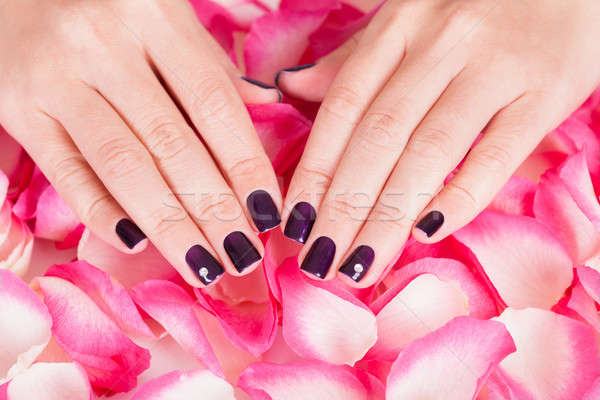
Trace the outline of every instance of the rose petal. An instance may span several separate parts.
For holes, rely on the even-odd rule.
[[[585,393],[600,375],[600,361],[598,343],[591,328],[578,321],[546,310],[532,309],[516,310],[507,308],[497,320],[503,322],[515,341],[517,352],[509,356],[501,362],[500,368],[507,377],[510,385],[516,385],[529,393],[528,398],[551,400],[580,400]]]
[[[8,177],[5,174],[1,169],[0,171],[0,207],[3,205],[6,199],[9,183]]]
[[[150,280],[135,286],[131,290],[131,296],[136,303],[164,327],[167,331],[184,349],[192,354],[195,358],[204,363],[206,367],[219,376],[223,377],[223,372],[215,355],[194,312],[196,301],[179,286],[172,282],[155,280]]]
[[[45,177],[37,167],[36,167],[30,182],[26,189],[22,191],[13,207],[13,212],[20,218],[24,220],[35,218],[37,213],[38,202],[41,195],[48,187],[49,183]]]
[[[33,399],[56,400],[93,400],[93,395],[85,370],[77,363],[36,363],[24,372],[16,376],[9,384],[7,390],[7,400],[14,400]]]
[[[387,383],[386,399],[427,399],[462,400],[475,398],[492,369],[503,359],[515,350],[514,344],[507,330],[501,323],[476,319],[469,317],[457,317],[441,328],[420,339],[416,340],[404,349],[393,364]]]
[[[10,271],[0,269],[0,326],[4,327],[0,331],[0,383],[6,377],[10,378],[28,367],[42,351],[50,340],[52,321],[49,312],[37,294],[31,290],[27,284]]]
[[[418,276],[407,285],[377,313],[378,342],[369,350],[366,358],[393,361],[404,347],[413,341],[439,328],[455,317],[468,314],[468,300],[456,282],[444,281],[431,274],[423,274]]]
[[[30,263],[34,239],[32,234],[26,223],[10,212],[10,202],[5,202],[0,211],[0,220],[4,229],[0,234],[0,269],[10,270],[21,277],[25,276]]]
[[[283,365],[267,363],[258,363],[250,365],[242,374],[238,382],[238,386],[251,396],[253,400],[277,400],[281,399],[290,400],[323,399],[364,400],[369,399],[366,389],[357,377],[346,367],[332,365],[316,361],[304,361]]]
[[[490,211],[484,211],[471,223],[453,235],[471,250],[480,264],[483,271],[494,286],[504,303],[511,307],[522,307],[533,306],[541,308],[549,308],[560,299],[572,280],[572,263],[564,247],[548,229],[531,217],[500,214]]]
[[[526,178],[518,176],[513,176],[504,186],[500,192],[495,197],[487,209],[493,211],[509,214],[521,215],[533,217],[533,203],[537,185],[533,182]]]
[[[368,349],[375,343],[377,336],[377,329],[375,317],[371,311],[351,294],[331,285],[312,282],[299,271],[297,263],[289,261],[278,268],[277,275],[281,290],[283,315],[282,320],[283,336],[290,347],[303,358],[316,359],[335,364],[353,364],[364,356]]]
[[[110,318],[106,316],[86,294],[70,282],[53,277],[36,278],[44,295],[44,301],[53,319],[52,331],[58,343],[72,359],[79,362],[85,369],[92,385],[98,393],[125,392],[136,386],[137,376],[143,371],[148,368],[150,356],[149,352],[133,343],[116,325]]]
[[[270,348],[274,340],[277,329],[277,309],[274,298],[270,298],[266,301],[261,303],[247,302],[232,304],[226,301],[213,298],[207,293],[196,288],[194,291],[198,300],[198,304],[217,318],[227,338],[237,347],[248,352],[253,355],[258,357]]]
[[[587,393],[584,395],[583,399],[586,400],[593,400],[600,399],[600,378],[598,378]]]
[[[56,265],[51,266],[44,275],[49,276],[59,277],[72,283],[87,294],[105,314],[112,318],[115,323],[125,332],[130,334],[154,337],[154,335],[144,322],[135,305],[127,291],[118,281],[114,280],[105,272],[91,265],[84,261],[76,261],[68,264]]]
[[[596,303],[600,304],[600,272],[592,268],[585,266],[577,267],[577,274],[580,281],[583,287],[590,296],[594,299]]]
[[[142,252],[135,254],[126,254],[116,249],[103,241],[86,229],[78,246],[78,260],[84,260],[107,273],[127,288],[134,286],[139,283],[151,279],[179,280],[179,276],[175,270],[150,243]]]
[[[535,195],[534,210],[537,219],[541,221],[551,229],[568,248],[572,258],[580,264],[600,250],[600,205],[595,195],[584,154],[580,152],[570,157],[558,167],[547,172],[543,176]]]
[[[213,400],[235,400],[233,389],[229,383],[222,379],[214,375],[209,370],[197,370],[185,372],[174,371],[148,382],[143,385],[136,391],[131,400],[178,400],[192,398],[201,394],[202,398]]]
[[[309,43],[309,37],[323,22],[331,9],[325,8],[312,11],[283,9],[264,15],[253,22],[245,40],[244,55],[247,76],[266,82],[272,82],[277,71],[297,64],[300,60]]]
[[[71,232],[79,226],[80,222],[70,208],[58,194],[52,186],[48,186],[41,194],[37,204],[37,208],[34,234],[38,237],[58,241],[62,241]]]

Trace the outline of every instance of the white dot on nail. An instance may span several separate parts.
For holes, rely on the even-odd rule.
[[[201,267],[199,271],[199,275],[204,278],[206,278],[209,272],[207,268],[205,267]]]
[[[360,273],[363,272],[364,268],[362,264],[355,264],[354,266],[354,270],[356,273]]]

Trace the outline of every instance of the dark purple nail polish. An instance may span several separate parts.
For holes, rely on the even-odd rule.
[[[444,217],[442,213],[438,211],[430,211],[416,226],[416,227],[426,233],[427,237],[430,237],[437,232],[444,222]]]
[[[316,211],[308,202],[300,202],[295,205],[290,214],[284,230],[284,235],[300,243],[305,243],[309,235],[316,218]]]
[[[277,91],[279,98],[278,102],[281,103],[283,100],[283,95],[280,90],[276,87],[257,80],[250,78],[242,76],[241,79],[251,84],[255,85],[264,89],[272,89]]]
[[[373,249],[369,246],[362,245],[356,248],[339,269],[339,271],[346,275],[356,282],[359,282],[367,272],[373,262],[375,254]]]
[[[241,231],[236,231],[227,235],[223,243],[225,249],[228,255],[235,267],[240,273],[261,259],[261,257],[259,253],[246,236]]]
[[[247,199],[247,207],[259,232],[264,232],[273,228],[274,228],[280,224],[281,220],[279,212],[272,198],[269,193],[263,190],[256,190],[249,195]]]
[[[203,247],[199,245],[193,245],[187,252],[185,258],[187,263],[198,278],[204,285],[208,285],[216,280],[224,273],[224,269],[220,263]]]
[[[314,275],[320,278],[324,278],[327,274],[334,259],[336,248],[335,244],[331,238],[323,236],[315,240],[304,260],[301,266],[301,269]]]
[[[280,74],[283,72],[293,72],[302,70],[310,68],[316,65],[315,63],[312,63],[308,64],[304,64],[284,69],[281,70],[276,73],[274,80],[276,86],[279,86],[279,82]]]
[[[116,225],[115,229],[117,234],[121,240],[129,249],[133,249],[137,244],[146,238],[146,236],[137,225],[130,220],[123,217]]]

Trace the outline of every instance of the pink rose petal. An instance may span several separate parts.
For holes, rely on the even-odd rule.
[[[267,301],[259,303],[251,302],[245,302],[233,304],[223,300],[213,298],[208,294],[202,290],[196,288],[194,291],[198,300],[198,304],[217,318],[228,339],[237,347],[248,352],[253,355],[258,357],[271,347],[277,331],[277,307],[274,298],[269,298]]]
[[[509,214],[521,215],[533,217],[533,203],[537,185],[533,182],[526,178],[518,176],[513,176],[504,186],[501,191],[497,194],[492,202],[487,208],[489,210]]]
[[[7,388],[7,400],[14,400],[37,399],[52,400],[93,400],[93,395],[92,390],[85,371],[78,363],[36,363],[24,372],[16,376],[10,383]]]
[[[592,329],[583,323],[550,311],[535,309],[527,309],[521,310],[507,309],[497,319],[505,324],[515,342],[517,351],[509,356],[500,363],[500,367],[507,378],[509,385],[516,385],[529,393],[528,398],[554,400],[582,400],[583,396],[600,376],[600,355],[597,341]]]
[[[126,254],[116,249],[103,241],[86,229],[82,236],[78,246],[78,259],[84,260],[107,273],[127,288],[134,286],[139,283],[150,279],[181,280],[175,269],[162,257],[155,247],[150,244],[141,252],[136,254]]]
[[[430,399],[459,400],[474,399],[490,373],[497,364],[509,354],[515,351],[515,346],[507,330],[501,323],[476,319],[469,317],[457,317],[446,325],[424,337],[413,342],[402,351],[392,366],[387,383],[386,399]]]
[[[371,359],[393,361],[404,347],[413,341],[439,328],[455,317],[468,314],[468,300],[456,282],[439,280],[434,274],[421,274],[409,283],[377,313],[377,328],[379,333],[377,342],[369,351],[366,358]]]
[[[595,400],[600,399],[600,378],[598,378],[587,393],[583,396],[583,400]]]
[[[283,365],[267,363],[257,363],[250,366],[242,373],[238,382],[238,386],[251,396],[253,400],[296,400],[319,399],[369,400],[367,390],[353,372],[346,367],[333,365],[315,361],[303,361]]]
[[[3,205],[6,199],[7,193],[8,191],[9,181],[6,175],[0,169],[0,207]]]
[[[13,273],[7,270],[0,269],[0,326],[4,327],[0,331],[0,383],[6,377],[10,378],[28,367],[43,350],[49,341],[51,336],[52,319],[46,307],[38,295],[24,282]]]
[[[38,201],[37,208],[34,233],[37,237],[57,241],[62,241],[71,232],[79,226],[80,222],[70,208],[57,193],[52,186],[48,186],[41,194]]]
[[[115,323],[126,333],[143,336],[154,337],[154,335],[146,325],[126,289],[117,281],[113,279],[105,272],[100,270],[84,261],[76,261],[68,264],[58,265],[51,266],[46,272],[45,276],[52,276],[61,278],[72,283],[87,294],[105,314],[112,318]]]
[[[0,269],[5,269],[10,270],[21,277],[25,276],[29,266],[30,262],[34,239],[32,234],[27,224],[15,215],[11,213],[10,203],[6,201],[0,210],[0,222],[3,226],[0,226]]]
[[[600,272],[592,268],[585,266],[577,267],[577,274],[580,281],[583,287],[590,296],[594,299],[596,303],[600,304]]]
[[[244,55],[247,76],[272,84],[276,71],[298,64],[309,44],[309,36],[323,23],[329,12],[328,8],[311,11],[303,10],[281,9],[265,15],[254,21],[245,40]]]
[[[133,300],[145,311],[162,325],[167,331],[184,349],[192,354],[195,358],[204,363],[206,367],[219,376],[223,376],[223,372],[215,355],[194,312],[195,300],[179,286],[172,282],[155,280],[150,280],[132,287],[131,292]]]
[[[523,216],[507,215],[485,210],[471,223],[453,235],[471,250],[481,265],[482,269],[496,289],[504,303],[511,307],[524,307],[533,306],[541,308],[550,308],[560,299],[572,280],[572,263],[564,247],[548,229],[533,218]]]
[[[281,290],[283,315],[282,320],[283,336],[290,347],[303,358],[315,359],[335,364],[353,364],[364,356],[368,349],[375,343],[377,336],[377,329],[375,317],[371,311],[351,294],[329,284],[318,284],[313,282],[299,271],[296,263],[290,261],[279,267],[277,275]]]
[[[37,167],[36,167],[30,182],[26,189],[21,192],[14,206],[14,213],[20,218],[24,220],[35,218],[37,213],[38,202],[41,195],[48,187],[49,183],[45,177]]]
[[[149,352],[133,343],[101,309],[80,289],[68,281],[53,277],[36,278],[44,295],[44,301],[53,319],[52,331],[58,343],[72,359],[79,362],[85,369],[92,385],[98,394],[129,391],[136,386],[137,376],[143,371],[148,368],[150,356]]]
[[[230,384],[206,370],[196,370],[187,372],[178,371],[174,371],[146,383],[137,389],[131,400],[175,400],[190,399],[200,395],[203,398],[213,400],[235,400],[234,391]]]
[[[582,263],[600,250],[600,205],[595,195],[585,158],[583,153],[577,153],[569,158],[558,167],[547,172],[543,176],[535,196],[534,211],[537,219],[541,221],[546,225],[566,244],[573,259],[578,263]]]

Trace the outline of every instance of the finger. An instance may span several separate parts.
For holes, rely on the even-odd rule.
[[[206,44],[209,35],[200,25],[196,19],[192,18],[176,28],[181,30],[159,29],[147,31],[144,40],[152,61],[206,143],[214,158],[229,182],[249,218],[251,218],[257,230],[261,232],[271,229],[279,225],[280,221],[281,196],[277,180],[270,162],[255,131],[247,111],[226,72],[215,62],[210,49]],[[190,12],[191,6],[185,2],[178,2],[173,8],[186,7],[181,12],[182,18]],[[171,46],[176,42],[178,46]]]
[[[217,253],[229,273],[235,275],[251,272],[259,263],[263,253],[262,243],[254,232],[244,214],[242,208],[235,195],[225,181],[205,147],[186,122],[184,118],[145,62],[137,62],[141,57],[129,61],[124,53],[122,59],[127,60],[124,66],[112,66],[113,72],[110,80],[99,81],[99,89],[107,99],[123,117],[152,156],[157,167],[177,198],[200,228]],[[119,82],[127,82],[137,90],[133,91],[125,88]]]
[[[490,70],[482,73],[466,68],[454,79],[412,134],[392,173],[372,210],[339,267],[339,274],[353,286],[364,287],[374,284],[402,247],[412,228],[414,219],[426,205],[443,184],[444,180],[460,162],[477,136],[497,111],[510,102],[518,93],[518,88],[507,85],[498,88],[496,80],[488,78],[493,75]]]
[[[422,212],[417,219],[417,223],[412,232],[416,240],[426,243],[437,242],[465,225],[477,216],[491,201],[517,168],[533,150],[544,135],[560,123],[567,115],[548,99],[553,97],[527,93],[496,115],[484,132],[481,140],[473,147],[460,170]]]
[[[303,208],[306,215],[314,214],[330,184],[332,176],[353,131],[371,102],[397,68],[404,55],[403,41],[398,33],[403,21],[394,19],[382,19],[381,23],[369,26],[364,33],[358,45],[338,74],[324,99],[314,124],[302,157],[291,181],[285,201],[283,217],[288,238],[304,243],[307,239],[310,225],[315,219],[299,220],[298,208]]]
[[[69,94],[68,102],[66,98],[58,99],[58,106],[50,107],[50,114],[61,122],[81,152],[112,195],[146,234],[151,241],[189,284],[196,286],[213,283],[225,271],[214,255],[214,251],[178,201],[170,197],[171,191],[161,176],[150,155],[111,106],[95,90],[77,85],[72,85],[61,92]]]
[[[146,236],[131,220],[125,212],[113,198],[95,174],[62,126],[56,121],[45,115],[40,114],[28,119],[27,135],[22,135],[21,143],[60,195],[75,213],[83,224],[88,227],[101,239],[123,252],[132,254],[142,251],[147,244]]]
[[[361,30],[354,35],[341,46],[329,54],[319,60],[314,64],[306,64],[295,66],[281,70],[275,75],[275,85],[281,89],[286,95],[307,101],[317,102],[321,102],[325,96],[328,89],[343,65],[357,47],[364,30]]]
[[[336,174],[320,207],[311,236],[332,238],[337,248],[337,253],[333,260],[333,265],[338,265],[370,211],[404,148],[412,132],[449,84],[465,65],[464,48],[460,48],[448,56],[442,56],[447,48],[447,43],[434,43],[426,51],[409,54],[385,87],[374,101],[350,139],[344,154],[336,170]],[[302,262],[301,268],[308,272],[312,272],[319,267],[316,263],[314,267],[304,248],[300,253],[299,258]],[[329,268],[327,274],[319,273],[327,278],[335,276],[337,270]],[[312,245],[309,238],[307,248]],[[357,182],[361,183],[357,191]]]

